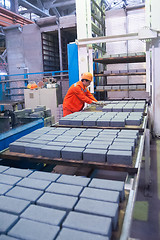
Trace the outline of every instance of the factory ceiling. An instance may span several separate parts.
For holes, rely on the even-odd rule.
[[[33,20],[40,17],[44,17],[56,15],[58,17],[75,14],[76,12],[76,8],[75,4],[76,0],[7,0],[3,1],[0,1],[0,6],[1,6],[5,8],[32,20]],[[140,4],[145,2],[145,0],[103,0],[101,1],[105,3],[106,9],[107,10],[109,10],[117,8],[126,8],[127,6],[136,5]],[[98,1],[98,2],[101,0],[94,0],[95,2]]]

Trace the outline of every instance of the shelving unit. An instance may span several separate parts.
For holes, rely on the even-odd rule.
[[[98,98],[100,98],[100,93],[104,93],[104,97],[106,100],[107,96],[106,96],[108,91],[141,91],[146,89],[146,85],[144,82],[138,83],[130,83],[129,76],[141,76],[146,75],[146,71],[145,69],[141,69],[135,68],[137,69],[121,70],[113,70],[108,71],[106,70],[103,72],[99,73],[95,73],[94,75],[96,79],[96,87],[95,92],[98,92]],[[127,63],[125,64],[134,63],[138,63],[145,62],[146,58],[145,53],[137,53],[135,54],[127,54],[129,55],[123,54],[111,55],[101,58],[94,59],[94,63],[99,63],[104,65],[113,64],[122,64]],[[110,77],[117,77],[119,76],[123,76],[128,77],[127,82],[128,83],[116,83],[114,80],[112,84],[108,84],[107,78]],[[103,84],[99,84],[99,79],[97,78],[103,78]]]
[[[54,35],[49,33],[42,33],[42,45],[43,59],[43,63],[44,71],[54,71],[59,70],[59,53],[58,38],[57,33],[54,33]]]

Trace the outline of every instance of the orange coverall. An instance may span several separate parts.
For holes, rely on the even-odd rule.
[[[64,99],[63,104],[63,116],[65,116],[75,112],[81,111],[83,108],[85,103],[91,104],[93,100],[94,101],[98,102],[97,101],[87,88],[83,85],[82,81],[78,81],[78,82],[72,85],[69,89]]]

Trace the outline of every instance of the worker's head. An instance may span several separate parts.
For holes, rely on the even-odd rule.
[[[93,81],[93,77],[91,73],[87,72],[86,72],[84,73],[83,73],[81,77],[81,81],[82,81],[84,86],[86,87],[89,86],[92,81]]]

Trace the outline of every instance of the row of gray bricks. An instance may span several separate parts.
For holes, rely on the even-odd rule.
[[[47,239],[66,239],[64,240],[71,239],[110,239],[113,231],[117,229],[119,210],[119,201],[124,201],[124,182],[118,181],[107,180],[56,174],[20,169],[11,168],[3,166],[0,166],[0,235],[1,233],[0,239],[11,239],[8,237],[14,237],[17,239]]]
[[[20,118],[25,117],[46,117],[44,118],[52,116],[51,115],[51,109],[47,108],[49,109],[46,109],[46,106],[40,105],[38,106],[32,110],[31,108],[21,109],[23,110],[18,110],[14,112],[16,117]]]
[[[107,160],[108,163],[117,163],[131,165],[132,163],[132,156],[134,152],[138,137],[138,131],[132,130],[123,130],[119,132],[119,130],[112,130],[104,131],[93,129],[87,130],[81,129],[73,131],[73,128],[61,133],[61,135],[49,134],[36,135],[36,131],[10,144],[10,151],[23,153],[52,158],[60,158],[77,160],[105,162]],[[42,133],[47,128],[42,128]],[[61,132],[66,128],[60,128]],[[78,138],[78,130],[80,134]],[[56,128],[53,132],[56,132]],[[32,142],[32,144],[29,143]]]
[[[131,112],[117,112],[98,113],[96,112],[92,114],[90,113],[86,114],[82,113],[81,115],[71,114],[61,118],[59,121],[59,124],[62,125],[70,125],[83,126],[98,126],[109,127],[107,126],[116,127],[125,127],[125,125],[134,125],[138,126],[142,123],[143,119],[143,112],[137,112],[139,113]]]

